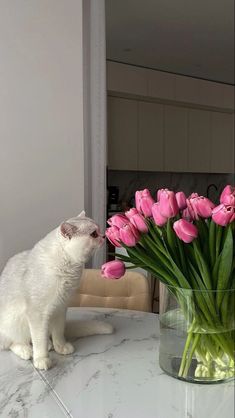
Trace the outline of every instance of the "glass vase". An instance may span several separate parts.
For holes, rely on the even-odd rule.
[[[217,291],[209,290],[193,290],[161,285],[160,286],[160,342],[159,363],[164,372],[174,377],[188,382],[207,383],[212,383],[223,382],[234,378],[234,344],[235,328],[234,324],[235,306],[235,289]]]

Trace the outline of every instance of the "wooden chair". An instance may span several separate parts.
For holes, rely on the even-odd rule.
[[[101,276],[101,272],[97,269],[84,269],[79,289],[75,292],[70,300],[69,306],[72,307],[76,306],[83,307],[102,307],[134,310],[150,312],[151,310],[151,294],[147,278],[139,272],[131,271],[127,271],[123,277],[117,280],[106,279]]]

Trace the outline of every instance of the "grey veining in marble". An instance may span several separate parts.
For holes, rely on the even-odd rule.
[[[33,368],[32,363],[20,359],[12,353],[4,351],[5,352],[0,352],[0,417],[3,418],[9,417],[14,418],[51,418],[68,416],[57,396],[48,385],[44,383],[37,371]]]
[[[56,366],[49,371],[41,372],[35,371],[31,363],[18,360],[11,352],[0,352],[0,382],[1,386],[0,403],[0,417],[54,417],[69,416],[75,418],[207,418],[234,418],[234,387],[233,383],[210,385],[188,384],[165,375],[160,368],[158,362],[159,329],[158,316],[153,314],[130,311],[99,309],[71,308],[68,314],[69,319],[93,318],[108,321],[115,326],[115,334],[95,336],[79,339],[74,342],[76,349],[75,353],[69,356],[61,356],[51,352]]]

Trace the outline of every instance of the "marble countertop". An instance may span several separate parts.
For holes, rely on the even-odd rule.
[[[107,321],[113,324],[116,330],[114,334],[94,336],[79,339],[75,341],[76,352],[69,356],[61,356],[53,352],[50,353],[55,363],[54,368],[44,372],[35,370],[31,362],[22,360],[9,351],[0,352],[0,418],[58,418],[62,417],[87,418],[234,418],[234,383],[230,382],[225,384],[205,385],[186,383],[165,375],[160,368],[158,362],[159,330],[158,316],[154,314],[123,310],[72,308],[68,310],[68,317],[72,319],[93,318]]]

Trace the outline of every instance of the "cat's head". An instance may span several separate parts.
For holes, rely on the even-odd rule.
[[[95,221],[87,217],[86,216],[84,210],[76,217],[72,218],[61,224],[59,228],[60,238],[62,244],[65,251],[72,262],[87,262],[88,260],[99,247],[101,247],[104,241],[104,236],[100,232],[99,228]]]

